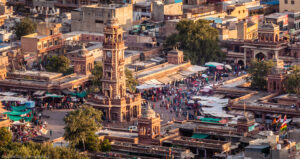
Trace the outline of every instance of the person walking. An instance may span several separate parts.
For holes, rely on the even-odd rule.
[[[51,131],[51,128],[49,133],[51,138],[52,136],[52,130]]]

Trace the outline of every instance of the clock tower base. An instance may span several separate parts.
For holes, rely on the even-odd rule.
[[[129,122],[138,119],[141,115],[141,95],[139,94],[128,94],[127,96],[117,99],[119,98],[107,98],[103,96],[99,96],[95,95],[93,97],[89,97],[87,102],[85,103],[92,106],[97,109],[99,109],[103,112],[104,120],[109,121],[125,122]]]

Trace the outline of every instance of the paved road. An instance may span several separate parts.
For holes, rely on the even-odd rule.
[[[46,115],[51,117],[49,118],[42,118],[43,121],[47,121],[48,124],[46,128],[48,130],[47,137],[50,137],[50,140],[52,140],[63,136],[64,132],[64,124],[65,126],[63,119],[66,113],[73,110],[57,109],[59,110],[52,110],[54,111],[47,110],[43,111],[43,115]],[[50,130],[52,130],[52,136],[50,136]]]

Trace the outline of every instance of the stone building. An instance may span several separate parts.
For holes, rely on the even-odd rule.
[[[177,49],[174,49],[168,52],[167,59],[169,64],[180,64],[184,63],[184,58],[183,51],[181,51],[176,48]]]
[[[142,144],[155,144],[158,143],[154,141],[155,138],[159,136],[160,136],[160,122],[161,122],[160,118],[151,107],[149,104],[143,113],[141,118],[139,118],[138,123],[138,133],[139,143]],[[153,143],[154,142],[156,143]]]
[[[6,18],[7,20],[9,16],[13,14],[13,7],[11,6],[7,6],[6,4],[6,0],[1,0],[0,5],[0,26],[2,26],[5,22]]]
[[[300,63],[300,52],[299,45],[296,41],[296,43],[290,43],[284,40],[280,35],[280,31],[279,26],[271,23],[264,23],[258,27],[258,38],[254,40],[228,40],[222,41],[225,53],[227,54],[226,57],[228,63],[233,63],[238,64],[244,66],[248,65],[251,61],[251,60],[255,58],[259,60],[272,60],[275,56],[282,60],[287,64]]]
[[[273,61],[275,64],[275,65],[272,70],[271,75],[270,73],[267,77],[268,85],[267,84],[268,89],[268,92],[273,93],[282,93],[284,91],[283,88],[283,84],[285,77],[285,75],[283,71],[284,67],[284,63],[283,60],[278,59],[278,58],[276,55],[273,60]]]
[[[298,0],[279,0],[279,11],[282,12],[286,11],[293,12],[298,12],[300,11],[299,4],[300,6],[300,1]]]
[[[240,20],[245,19],[248,17],[248,8],[247,10],[246,6],[242,5],[231,5],[226,7],[226,11],[228,16],[232,16],[236,17]]]
[[[71,30],[74,31],[86,31],[90,32],[103,33],[105,26],[109,20],[113,17],[117,18],[120,26],[121,26],[125,29],[123,30],[127,30],[131,29],[132,24],[133,20],[133,8],[132,4],[123,4],[125,5],[117,4],[112,4],[108,5],[91,5],[80,8],[72,11],[71,26]]]
[[[6,68],[8,65],[8,56],[0,56],[0,80],[2,80],[6,78],[7,68]]]
[[[181,20],[177,19],[174,19],[176,20],[167,20],[165,21],[163,26],[159,29],[159,32],[160,36],[165,38],[168,37],[173,34],[178,33],[177,29],[176,31],[176,26],[179,21]]]
[[[154,1],[152,4],[152,9],[151,16],[152,20],[157,21],[162,21],[167,20],[173,17],[176,19],[179,19],[175,17],[180,17],[184,14],[183,13],[182,2],[169,3],[169,4],[161,2],[162,1]]]
[[[79,54],[73,54],[70,58],[71,61],[74,66],[74,72],[78,74],[89,75],[91,74],[91,71],[94,67],[94,58],[93,54],[86,49],[85,46],[86,45],[83,45],[81,50],[77,53]]]
[[[76,73],[64,76],[63,75],[62,73],[47,72],[41,71],[9,71],[11,72],[7,72],[7,75],[5,79],[0,80],[0,89],[3,91],[25,92],[29,94],[34,93],[34,92],[39,90],[56,93],[61,93],[62,90],[69,89],[73,89],[81,87],[84,87],[85,85],[89,80],[89,76],[76,74]]]
[[[25,36],[21,37],[21,49],[22,53],[28,53],[33,55],[37,57],[41,57],[50,52],[54,52],[56,53],[61,49],[62,45],[62,34],[58,31],[61,26],[60,24],[55,24],[49,23],[51,24],[45,23],[39,23],[37,27],[37,33],[30,34]]]
[[[124,52],[126,48],[124,44],[123,35],[124,30],[117,25],[117,20],[113,18],[108,24],[104,31],[105,39],[103,47],[103,68],[102,87],[102,91],[100,95],[94,94],[89,98],[87,103],[93,106],[102,110],[105,119],[111,121],[118,121],[120,122],[131,121],[140,117],[141,113],[141,94],[130,94],[126,92],[126,84]]]
[[[258,24],[257,23],[241,21],[236,24],[237,26],[237,37],[238,39],[249,40],[256,39],[257,37],[258,28]]]
[[[77,1],[71,0],[57,0],[55,4],[55,8],[56,7],[60,9],[64,12],[68,12],[74,9],[82,7],[88,5],[97,4],[98,2],[98,0],[75,0]]]

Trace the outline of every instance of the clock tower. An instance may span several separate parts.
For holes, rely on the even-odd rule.
[[[90,105],[102,111],[104,120],[121,122],[132,121],[138,119],[141,115],[141,93],[127,93],[126,90],[125,62],[124,57],[124,50],[126,49],[123,38],[123,29],[118,25],[117,20],[114,18],[109,21],[104,30],[105,40],[103,44],[103,76],[101,80],[102,84],[102,91],[100,94],[96,93],[89,96],[88,101]]]
[[[124,44],[123,35],[123,29],[119,27],[118,22],[117,24],[117,19],[113,18],[104,30],[105,40],[103,46],[103,69],[102,88],[102,92],[106,97],[113,98],[121,98],[125,96],[126,92],[126,82],[124,60],[124,51],[126,48]]]

